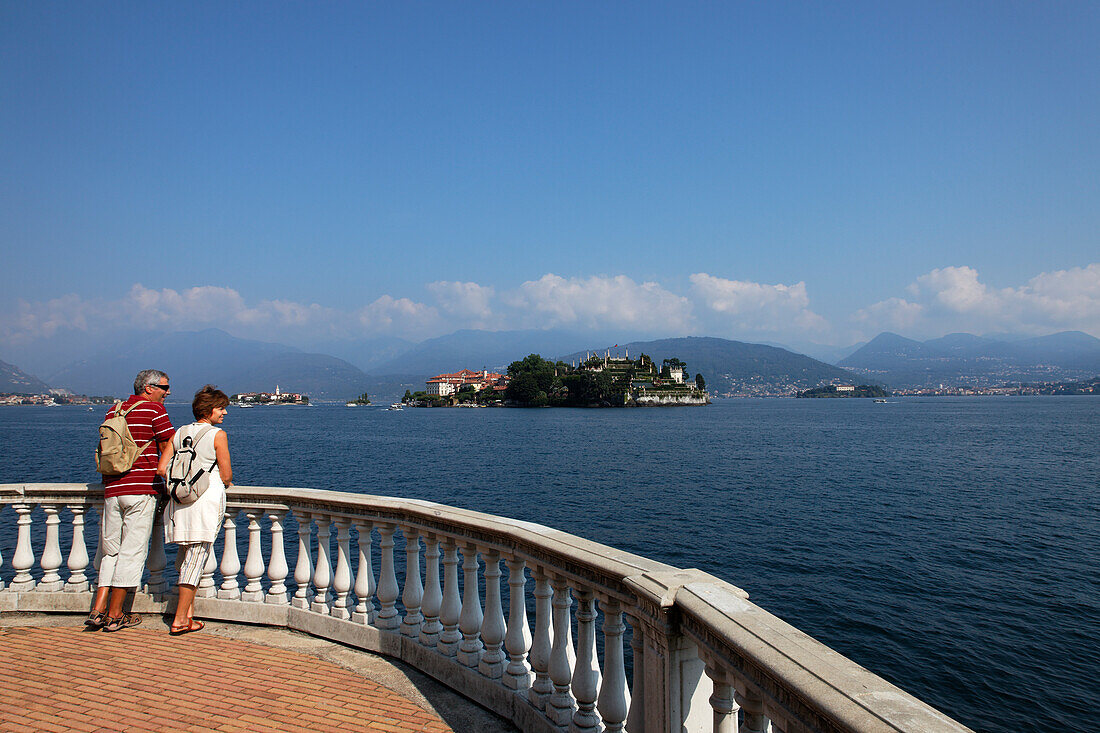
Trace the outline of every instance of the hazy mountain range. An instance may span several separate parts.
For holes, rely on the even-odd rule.
[[[958,333],[922,342],[885,332],[840,361],[838,365],[893,387],[973,384],[977,385],[998,384],[1008,381],[1026,382],[1070,380],[1093,377],[1100,373],[1100,340],[1080,331],[1067,331],[1040,337],[1021,338],[980,336]]]
[[[124,396],[130,392],[130,381],[140,368],[162,368],[171,374],[174,399],[184,399],[208,381],[229,392],[273,390],[277,384],[285,390],[305,392],[318,399],[345,399],[366,391],[384,397],[420,387],[425,377],[462,368],[500,370],[531,352],[567,362],[582,359],[587,351],[603,353],[612,343],[602,337],[562,331],[461,331],[415,344],[394,338],[330,343],[347,359],[324,353],[309,353],[292,346],[237,338],[216,328],[197,332],[130,334],[107,345],[73,337],[70,350],[63,347],[65,336],[56,336],[35,353],[22,346],[18,353],[38,365],[36,370],[0,361],[0,392],[42,392],[49,386],[66,388],[76,393]],[[884,332],[834,365],[778,346],[707,337],[685,337],[615,344],[614,353],[648,354],[657,361],[674,356],[686,362],[690,374],[702,373],[712,392],[758,393],[762,385],[793,385],[805,388],[832,381],[871,382],[897,387],[939,384],[985,384],[1012,381],[1053,381],[1087,378],[1100,374],[1100,340],[1078,331],[1033,338],[955,334],[923,342]],[[87,354],[78,361],[70,361],[73,353]]]
[[[304,392],[314,397],[339,399],[360,394],[367,389],[368,377],[362,370],[343,360],[324,354],[306,353],[287,345],[240,339],[216,328],[197,332],[180,332],[152,335],[130,341],[120,347],[109,348],[43,375],[51,386],[66,388],[75,393],[124,396],[132,392],[132,378],[143,368],[159,368],[169,373],[173,388],[172,399],[187,399],[204,384],[213,383],[228,393],[247,391],[273,391],[278,384],[285,391]]]
[[[748,343],[712,337],[682,337],[624,344],[612,349],[613,355],[628,353],[634,359],[644,352],[659,364],[666,358],[677,358],[686,363],[689,374],[702,373],[709,390],[720,393],[745,391],[753,385],[794,385],[806,388],[831,380],[849,381],[855,377],[852,372],[785,349],[769,345]],[[582,361],[587,352],[576,352],[560,358],[565,362]],[[606,355],[606,349],[596,351],[598,356]]]
[[[43,394],[49,389],[48,385],[37,378],[24,372],[17,367],[4,361],[0,361],[0,392],[28,394]]]

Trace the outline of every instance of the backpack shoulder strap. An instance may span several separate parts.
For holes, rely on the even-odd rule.
[[[124,417],[141,404],[150,400],[139,400],[120,414]],[[116,416],[120,416],[119,415],[118,411],[116,407]]]
[[[120,416],[124,418],[133,410],[141,404],[145,402],[149,402],[149,400],[138,400],[128,408],[120,413],[119,412],[122,403],[119,402],[115,410],[115,416],[118,417]],[[149,446],[155,442],[155,438],[154,438],[141,445],[138,455],[142,455]]]
[[[208,424],[196,431],[193,437],[192,445],[196,447],[203,437],[208,433],[215,430],[215,426]]]

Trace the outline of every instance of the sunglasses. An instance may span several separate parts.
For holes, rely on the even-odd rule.
[[[171,386],[167,384],[161,385],[163,384],[151,384],[147,386],[149,386],[158,388],[165,391],[165,392],[169,391],[170,387]]]

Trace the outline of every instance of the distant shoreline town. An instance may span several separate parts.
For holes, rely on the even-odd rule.
[[[48,393],[0,393],[0,406],[36,405],[40,406],[65,405],[80,405],[84,406],[103,405],[112,405],[117,398],[110,396],[73,395],[64,390],[52,390]]]

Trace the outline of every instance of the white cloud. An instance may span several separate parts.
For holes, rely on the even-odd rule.
[[[804,282],[788,285],[778,284],[774,285],[720,278],[706,273],[696,273],[690,276],[693,292],[710,311],[720,315],[720,319],[711,319],[727,334],[735,334],[747,331],[772,334],[820,335],[830,329],[826,320],[810,309],[808,293]]]
[[[473,282],[436,281],[427,285],[427,289],[434,295],[439,305],[445,312],[467,320],[466,326],[472,328],[490,328],[498,321],[491,305],[496,292],[492,286],[483,286]]]
[[[519,288],[503,296],[506,303],[514,312],[519,325],[542,327],[572,326],[591,329],[631,327],[651,331],[687,332],[692,330],[692,305],[688,299],[667,290],[653,282],[638,283],[625,276],[595,276],[587,278],[565,278],[549,273],[536,280],[523,282]]]
[[[437,326],[439,318],[438,311],[433,307],[405,298],[394,298],[388,295],[383,295],[357,311],[354,315],[364,334],[388,333],[414,339],[422,336]]]
[[[1083,267],[1038,274],[1022,286],[995,289],[980,281],[978,270],[966,266],[935,269],[919,277],[908,288],[910,299],[890,298],[857,311],[853,319],[870,329],[906,329],[918,336],[940,335],[952,331],[986,332],[997,331],[1043,334],[1061,330],[1080,330],[1095,334],[1100,332],[1100,262]]]
[[[217,286],[154,290],[137,283],[114,300],[69,295],[38,302],[19,301],[13,311],[0,312],[0,345],[22,345],[69,330],[95,335],[132,330],[188,330],[217,327],[245,337],[303,345],[326,340],[395,335],[414,341],[464,328],[506,329],[563,327],[579,330],[627,329],[640,334],[657,335],[703,333],[734,338],[790,342],[849,343],[887,329],[925,339],[952,331],[1044,333],[1075,329],[1100,335],[1100,262],[1079,268],[1041,273],[1020,286],[997,289],[983,282],[976,268],[955,266],[936,269],[916,278],[903,296],[886,298],[857,311],[852,318],[857,332],[840,334],[812,308],[806,283],[769,284],[723,278],[705,273],[691,274],[689,292],[680,295],[655,282],[637,282],[624,275],[564,278],[551,272],[506,291],[474,282],[438,281],[426,284],[430,302],[384,294],[350,310],[276,298],[249,303],[236,289]]]
[[[0,340],[12,343],[26,343],[68,329],[92,334],[128,330],[187,330],[214,327],[226,329],[237,335],[279,341],[306,341],[332,337],[354,337],[390,333],[417,338],[438,330],[441,326],[437,308],[405,298],[398,299],[385,295],[355,311],[344,311],[310,303],[302,303],[286,300],[262,300],[250,306],[236,290],[214,286],[202,286],[179,291],[172,289],[153,290],[136,283],[124,296],[116,300],[84,299],[74,294],[36,304],[20,300],[14,315],[0,314]]]
[[[880,330],[903,331],[910,331],[919,323],[925,311],[925,307],[918,303],[913,303],[901,298],[894,297],[878,302],[858,311],[853,318],[858,322],[876,327]]]

